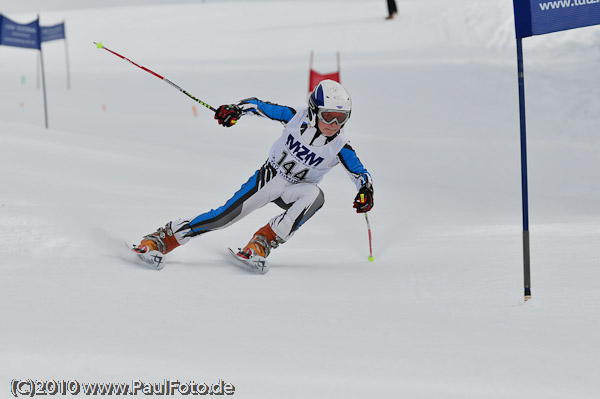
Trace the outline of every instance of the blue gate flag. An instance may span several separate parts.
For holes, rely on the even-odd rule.
[[[515,19],[516,37],[521,38],[582,27],[600,24],[600,0],[513,0]]]
[[[64,23],[60,23],[52,26],[41,26],[41,41],[44,42],[55,40],[64,39],[65,37],[65,27]]]
[[[41,42],[39,24],[39,19],[27,24],[20,24],[13,21],[2,15],[0,15],[0,45],[19,47],[34,49],[41,49]]]

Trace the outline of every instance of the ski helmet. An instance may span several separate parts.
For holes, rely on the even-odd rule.
[[[323,80],[315,87],[309,97],[308,104],[308,117],[311,125],[316,127],[317,117],[327,124],[332,124],[335,120],[341,127],[347,122],[351,114],[352,102],[349,94],[341,84],[332,80]]]

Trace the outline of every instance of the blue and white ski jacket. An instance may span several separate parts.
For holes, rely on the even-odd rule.
[[[363,165],[342,130],[332,137],[326,137],[309,124],[308,109],[306,105],[297,109],[268,102],[262,101],[256,98],[250,98],[241,101],[237,104],[242,110],[242,115],[256,115],[280,122],[285,126],[281,136],[270,149],[268,162],[280,175],[292,183],[306,182],[316,184],[320,182],[325,174],[340,162],[358,189],[366,183],[372,183],[371,175]]]

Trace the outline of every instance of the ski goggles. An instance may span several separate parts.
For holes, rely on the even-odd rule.
[[[321,120],[326,124],[331,125],[335,120],[339,125],[343,125],[348,120],[350,115],[350,111],[331,110],[323,109],[319,109],[317,114],[320,120]]]

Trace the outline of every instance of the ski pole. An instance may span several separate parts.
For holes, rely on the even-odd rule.
[[[372,250],[372,238],[371,229],[369,221],[367,214],[367,212],[364,212],[365,218],[367,224],[368,230],[369,246],[370,254],[368,258],[369,262],[374,260]],[[361,193],[360,196],[360,201],[361,203],[365,203],[365,195]]]
[[[372,249],[372,238],[371,229],[367,213],[365,212],[364,214],[368,229],[369,247],[370,255],[368,256],[368,260],[372,262],[374,259]]]
[[[186,95],[203,106],[215,112],[216,112],[216,109],[204,102],[195,97],[177,85],[166,78],[158,74],[147,68],[136,63],[114,51],[106,47],[100,42],[94,43],[98,49],[104,49],[113,54],[123,59],[155,76],[164,81],[170,85]]]

